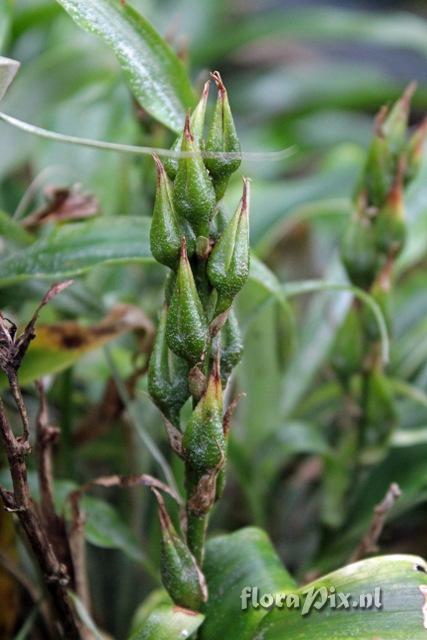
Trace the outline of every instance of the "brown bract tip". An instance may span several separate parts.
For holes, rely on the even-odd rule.
[[[412,98],[417,88],[417,83],[416,81],[412,81],[406,88],[403,94],[401,99],[401,103],[406,112],[409,112],[410,104]]]
[[[166,530],[170,531],[172,528],[172,524],[169,515],[166,510],[165,504],[162,496],[158,490],[155,487],[151,486],[150,487],[156,498],[158,503],[159,513],[159,517],[162,530]]]
[[[380,137],[384,137],[383,126],[389,112],[389,109],[387,105],[383,105],[380,109],[375,118],[374,127],[374,133]]]
[[[427,115],[421,123],[417,128],[414,134],[413,139],[415,142],[415,152],[420,155],[422,151],[425,141],[427,134]]]
[[[161,176],[163,175],[165,171],[162,163],[158,155],[154,153],[152,155],[154,161],[155,161],[157,172],[157,178],[159,182]]]
[[[226,93],[226,89],[221,77],[219,71],[215,71],[210,74],[216,85],[220,97],[223,97]]]
[[[404,158],[400,158],[398,163],[396,175],[395,177],[388,196],[388,202],[393,206],[397,206],[403,204],[403,183],[405,170],[406,166],[406,162]]]
[[[187,140],[193,142],[194,138],[191,132],[190,113],[190,111],[189,110],[186,115],[184,129],[184,134]]]
[[[202,99],[206,102],[208,98],[210,89],[210,80],[207,80],[204,85],[203,87],[202,94]]]
[[[214,360],[212,373],[215,381],[216,383],[221,382],[221,350],[219,347],[216,352],[215,358]]]
[[[184,258],[182,259],[186,260],[188,259],[186,245],[186,237],[184,236],[182,236],[181,241],[181,258]]]
[[[251,182],[250,178],[243,177],[243,192],[241,201],[241,205],[242,215],[247,214],[248,214],[249,210],[250,192],[250,182]]]

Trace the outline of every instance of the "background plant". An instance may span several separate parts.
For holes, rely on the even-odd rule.
[[[152,6],[143,2],[134,4],[165,35],[172,10],[178,11],[189,37],[188,51],[178,39],[173,43],[191,72],[192,84],[181,67],[180,86],[172,84],[167,72],[177,62],[167,54],[156,87],[145,88],[141,68],[127,71],[137,106],[106,43],[77,29],[61,7],[51,2],[26,3],[22,1],[2,6],[3,53],[23,61],[21,71],[1,107],[5,112],[50,129],[85,137],[167,148],[181,131],[186,110],[196,105],[191,83],[199,94],[206,79],[196,76],[204,68],[220,68],[229,88],[243,150],[268,150],[296,145],[286,163],[248,163],[239,170],[252,178],[251,241],[256,257],[265,259],[277,278],[254,258],[248,283],[237,298],[237,313],[244,338],[244,355],[229,388],[247,392],[234,417],[229,444],[227,489],[213,516],[211,530],[233,531],[249,523],[267,528],[291,573],[301,581],[309,570],[324,573],[348,562],[369,527],[373,507],[382,500],[391,482],[398,482],[403,494],[388,515],[388,527],[381,541],[382,550],[425,553],[423,538],[425,479],[425,333],[424,329],[425,229],[424,164],[405,195],[407,242],[394,267],[393,335],[386,384],[394,404],[395,433],[377,451],[375,464],[365,464],[355,475],[353,429],[358,420],[359,380],[355,375],[349,388],[336,375],[337,332],[352,302],[338,253],[372,134],[373,115],[383,103],[391,104],[415,76],[419,83],[410,124],[420,124],[425,110],[423,63],[425,52],[425,22],[413,14],[366,14],[326,9],[249,13],[217,3]],[[164,480],[172,467],[172,477],[181,489],[183,466],[170,453],[158,413],[147,398],[145,375],[154,334],[153,323],[161,306],[164,271],[152,262],[148,241],[155,182],[153,159],[66,146],[29,136],[1,124],[3,154],[0,158],[3,250],[0,266],[2,311],[23,325],[51,282],[75,274],[79,279],[42,312],[40,327],[20,371],[29,411],[33,420],[38,404],[32,381],[48,374],[49,411],[62,430],[55,458],[57,501],[90,479],[108,474],[150,473]],[[158,582],[159,534],[155,507],[146,490],[93,487],[83,500],[87,519],[88,561],[95,620],[118,637],[126,637],[132,612]],[[211,542],[215,560],[207,553],[206,568],[211,595],[216,593],[214,571],[221,553],[225,565],[242,562],[251,578],[248,556],[259,559],[259,548],[264,549],[266,590],[290,588],[291,578],[283,574],[263,534],[254,529]],[[21,605],[8,608],[4,625],[19,628],[31,608],[24,594]],[[224,201],[224,213],[232,214],[242,193],[240,176],[231,179]],[[229,621],[222,631],[208,604],[202,634],[225,635]],[[5,517],[3,549],[12,557],[17,544],[9,515]],[[157,605],[167,617],[169,606],[161,593],[150,597],[141,617]],[[28,558],[18,542],[18,562],[31,574]],[[16,598],[21,592],[5,577],[5,592]],[[104,36],[113,49],[130,33],[122,30],[117,40]],[[168,112],[159,98],[158,89],[168,87]],[[414,588],[414,616],[420,615],[421,595]],[[117,597],[113,598],[107,575],[117,576]],[[369,58],[370,66],[353,68],[362,52]],[[84,183],[83,190],[57,193],[77,181]],[[366,304],[358,307],[376,333]],[[151,44],[142,37],[144,52],[136,59],[146,59]],[[407,48],[405,54],[388,48],[391,43]],[[384,47],[385,64],[376,55],[377,47]],[[226,606],[236,604],[238,584]],[[42,187],[51,186],[46,202]],[[402,637],[417,637],[418,628]],[[41,622],[34,614],[35,634]]]

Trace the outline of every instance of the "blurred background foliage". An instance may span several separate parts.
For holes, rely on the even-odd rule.
[[[336,444],[350,407],[330,367],[330,350],[351,298],[347,292],[325,291],[286,300],[286,284],[311,279],[346,283],[337,248],[351,209],[351,199],[379,107],[397,97],[408,82],[417,79],[412,125],[419,122],[427,111],[427,11],[424,2],[208,0],[133,0],[134,5],[178,51],[199,90],[209,70],[220,69],[227,84],[243,150],[260,152],[290,147],[289,157],[283,162],[245,162],[241,172],[253,179],[251,229],[253,250],[273,272],[258,271],[239,296],[239,313],[245,333],[245,354],[232,388],[246,393],[233,422],[228,483],[225,498],[216,510],[211,529],[223,532],[253,523],[266,527],[288,568],[301,579],[310,570],[330,570],[346,562],[369,522],[373,508],[393,480],[399,483],[404,494],[391,514],[382,542],[382,550],[427,554],[424,531],[427,524],[427,162],[407,195],[408,244],[398,263],[390,373],[398,403],[399,427],[380,462],[354,483],[346,450]],[[25,366],[26,398],[32,412],[38,408],[32,382],[39,375],[48,376],[51,413],[62,434],[56,457],[59,502],[72,486],[106,473],[163,473],[147,442],[169,457],[160,416],[147,397],[144,370],[161,297],[164,272],[150,263],[139,265],[102,265],[88,271],[42,313],[42,327]],[[0,53],[21,61],[22,67],[2,106],[2,111],[46,128],[83,137],[133,144],[169,146],[174,136],[148,116],[134,101],[113,54],[100,40],[80,30],[54,0],[3,0],[0,7]],[[105,227],[118,242],[132,239],[132,229],[120,239],[120,216],[151,215],[155,171],[151,158],[68,146],[26,135],[1,122],[0,185],[0,282],[1,309],[20,324],[25,321],[48,284],[37,278],[10,277],[1,262],[38,237],[42,242],[58,223],[37,218],[54,189],[73,187],[80,194],[90,194],[91,213],[114,220]],[[90,574],[96,620],[118,638],[125,637],[133,611],[158,582],[159,534],[153,501],[141,490],[103,490],[87,498]],[[0,616],[5,636],[22,620],[28,602],[21,602],[6,574],[1,574],[0,588],[12,603]],[[24,550],[14,537],[9,516],[1,514],[0,553],[11,551],[32,571]],[[226,199],[231,209],[237,202],[241,179],[237,178]],[[95,328],[114,312],[107,337]],[[182,464],[170,458],[177,482],[182,482]]]

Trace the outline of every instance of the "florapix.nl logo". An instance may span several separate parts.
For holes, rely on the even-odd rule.
[[[294,609],[299,610],[302,616],[306,616],[313,611],[321,611],[327,607],[334,610],[365,609],[382,609],[383,605],[381,588],[374,588],[371,592],[355,595],[337,590],[334,586],[310,587],[298,593],[260,593],[259,587],[246,586],[242,589],[240,597],[242,611],[261,608],[269,610],[274,608],[283,609]]]

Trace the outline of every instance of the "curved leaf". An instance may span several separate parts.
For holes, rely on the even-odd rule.
[[[129,640],[175,640],[178,638],[186,639],[191,637],[194,632],[199,628],[205,618],[202,614],[175,606],[171,601],[169,597],[164,590],[160,589],[151,594],[143,604],[137,611],[132,628],[132,632]]]
[[[28,248],[17,252],[0,260],[0,286],[9,285],[29,278],[58,279],[81,274],[100,264],[113,264],[136,261],[141,262],[153,262],[149,245],[149,236],[150,218],[144,217],[121,216],[113,218],[100,218],[80,223],[69,224],[57,227],[46,237],[39,240]]]
[[[242,611],[241,604],[241,592],[245,586],[258,586],[260,590],[273,593],[287,591],[295,587],[295,583],[283,566],[266,533],[257,528],[249,527],[230,534],[211,539],[208,544],[204,570],[208,583],[209,599],[205,609],[206,620],[200,632],[200,640],[249,640],[266,611],[261,609]]]
[[[422,591],[423,586],[427,591],[427,565],[420,557],[404,555],[394,555],[369,559],[347,566],[304,587],[299,593],[315,593],[320,589],[325,587],[329,595],[334,587],[337,593],[349,594],[349,607],[343,606],[335,608],[326,602],[325,606],[320,609],[312,608],[310,613],[303,615],[303,604],[309,602],[301,597],[301,608],[273,609],[263,620],[252,640],[302,640],[314,638],[321,640],[422,640],[427,637],[426,614],[424,610],[426,598]],[[382,604],[381,608],[360,606],[368,601],[364,599],[367,594],[374,594],[376,588],[381,590],[379,597]],[[316,603],[320,603],[320,595],[316,595]],[[337,604],[344,602],[337,596]]]
[[[125,74],[135,96],[143,108],[155,118],[174,131],[180,132],[184,123],[186,109],[194,104],[194,97],[189,80],[183,65],[170,47],[159,35],[148,21],[126,2],[115,0],[57,0],[80,27],[102,38],[113,50]]]

